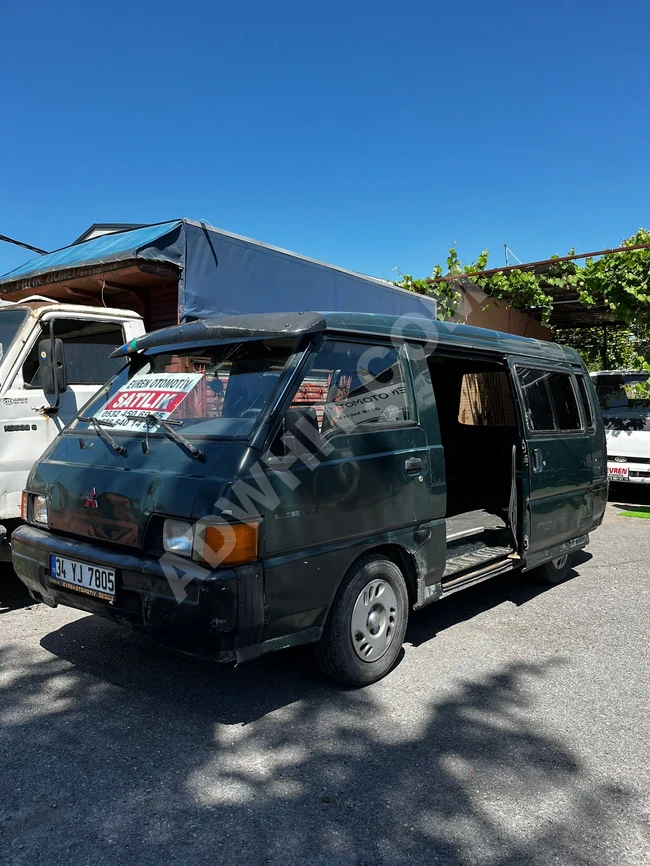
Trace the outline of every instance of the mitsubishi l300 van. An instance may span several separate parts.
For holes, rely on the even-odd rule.
[[[603,519],[607,491],[605,438],[592,383],[576,351],[556,345],[462,325],[381,315],[309,312],[292,314],[251,315],[196,322],[144,335],[122,347],[126,364],[53,443],[31,473],[24,496],[25,525],[13,533],[13,565],[34,598],[52,606],[64,604],[151,632],[161,643],[222,661],[244,661],[283,647],[313,643],[320,667],[334,679],[357,686],[373,682],[389,672],[399,656],[410,612],[498,574],[533,570],[554,584],[568,576],[572,557]]]

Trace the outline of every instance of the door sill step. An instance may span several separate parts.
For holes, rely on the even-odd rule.
[[[462,572],[474,571],[477,568],[482,568],[494,560],[506,557],[513,553],[513,548],[506,546],[491,546],[483,545],[475,549],[449,558],[442,578],[443,586],[446,579],[452,578],[452,576]]]
[[[484,566],[462,574],[457,577],[448,580],[442,584],[442,595],[443,597],[503,573],[513,570],[514,566],[512,559],[506,557],[497,561]]]

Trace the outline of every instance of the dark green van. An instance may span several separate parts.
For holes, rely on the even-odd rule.
[[[298,313],[242,316],[192,323],[152,333],[122,348],[129,361],[54,442],[31,473],[24,499],[25,526],[13,533],[13,565],[34,598],[53,606],[64,604],[149,631],[163,644],[223,661],[244,661],[277,649],[313,641],[322,670],[337,680],[361,686],[388,673],[400,654],[409,612],[500,573],[534,569],[551,584],[567,577],[573,553],[588,544],[588,534],[602,522],[607,492],[604,432],[592,385],[577,352],[557,345],[486,330],[425,320],[353,313]],[[61,368],[44,372],[55,387]]]

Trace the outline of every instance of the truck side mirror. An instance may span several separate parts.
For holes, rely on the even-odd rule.
[[[67,381],[64,354],[63,343],[60,339],[46,339],[39,342],[38,346],[40,377],[41,385],[45,394],[57,396],[67,390]]]

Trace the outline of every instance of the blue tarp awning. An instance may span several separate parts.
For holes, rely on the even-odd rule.
[[[392,315],[420,315],[435,319],[436,308],[433,300],[396,287],[387,282],[351,272],[192,221],[181,219],[102,236],[38,257],[0,277],[0,295],[31,287],[73,279],[75,270],[107,265],[113,270],[119,262],[150,261],[171,263],[179,269],[179,308],[182,321],[186,320],[244,313],[289,312],[316,310],[386,313]]]
[[[117,233],[104,235],[32,259],[0,277],[0,293],[5,284],[65,270],[143,258],[174,262],[178,262],[178,251],[171,249],[165,254],[168,243],[160,244],[161,240],[172,234],[182,226],[182,219]]]

